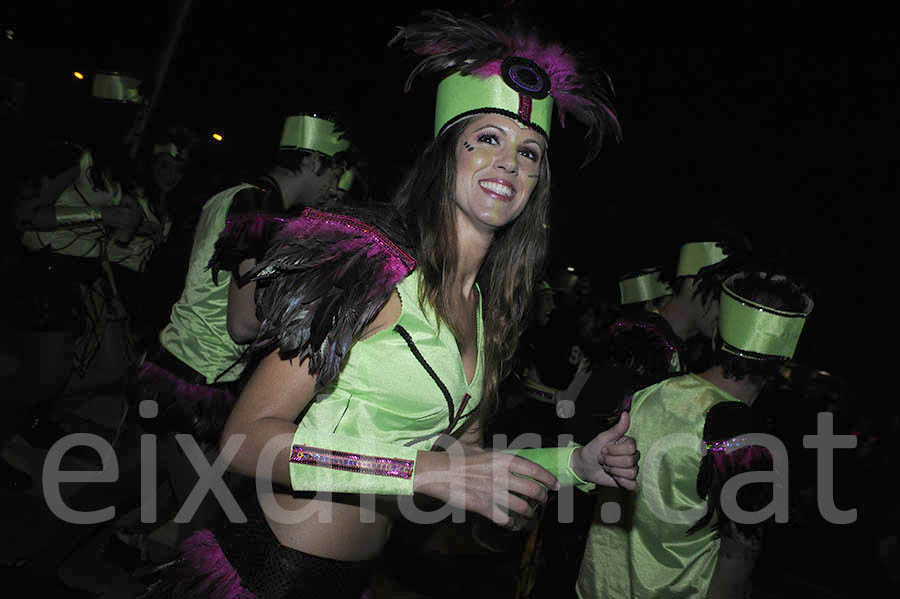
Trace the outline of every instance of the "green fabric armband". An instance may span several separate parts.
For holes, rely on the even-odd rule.
[[[293,439],[290,460],[291,487],[296,491],[323,491],[360,494],[413,495],[413,477],[417,450],[369,439],[365,439],[298,428]]]
[[[597,486],[593,483],[582,480],[571,467],[572,453],[582,445],[573,443],[566,447],[557,447],[530,449],[506,450],[502,453],[510,453],[538,464],[556,476],[561,486],[574,486],[585,493],[591,491]]]
[[[97,209],[90,207],[59,207],[55,209],[55,218],[59,226],[68,226],[92,223],[102,221],[102,213]]]

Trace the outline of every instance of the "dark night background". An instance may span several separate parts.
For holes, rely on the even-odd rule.
[[[580,170],[583,131],[573,121],[565,130],[553,123],[551,157],[555,189],[553,218],[554,264],[592,273],[594,286],[612,292],[618,274],[675,259],[678,245],[720,220],[749,235],[758,254],[808,281],[817,304],[796,356],[799,361],[847,379],[860,407],[887,414],[896,411],[874,380],[886,378],[875,356],[895,336],[884,327],[891,272],[887,267],[889,208],[897,199],[898,43],[894,20],[862,3],[845,4],[826,13],[819,3],[761,2],[696,3],[556,2],[461,2],[447,8],[476,14],[522,9],[555,38],[593,55],[614,81],[624,138],[621,144],[609,143],[596,162]],[[411,21],[422,6],[399,3],[318,3],[194,1],[178,44],[153,121],[179,121],[204,133],[223,132],[225,141],[202,154],[212,170],[252,174],[272,157],[284,116],[294,112],[330,110],[342,115],[370,164],[373,188],[384,199],[432,132],[433,80],[421,79],[407,95],[401,87],[415,60],[387,44],[397,25]],[[75,81],[72,71],[90,73],[99,68],[129,71],[149,81],[180,1],[138,2],[71,2],[8,2],[1,9],[3,30],[14,29],[14,40],[3,39],[4,69],[27,81],[26,119],[36,134],[63,134],[77,118],[75,107],[89,92],[89,81]]]
[[[812,3],[737,2],[662,9],[663,3],[637,9],[624,2],[597,2],[561,9],[555,3],[526,1],[455,4],[475,14],[523,9],[547,32],[573,47],[591,53],[613,79],[624,133],[622,144],[609,143],[598,161],[579,171],[582,132],[576,123],[553,129],[552,165],[556,189],[553,219],[555,262],[593,273],[595,285],[610,290],[617,274],[673,258],[680,242],[721,219],[749,235],[757,251],[810,281],[817,304],[797,357],[813,366],[852,378],[858,390],[865,386],[872,336],[860,316],[878,314],[883,300],[873,289],[882,272],[875,259],[883,206],[896,199],[895,146],[885,130],[896,123],[898,47],[885,19],[855,4],[853,13],[824,13]],[[430,134],[434,82],[423,79],[405,96],[401,88],[414,59],[387,45],[396,25],[409,21],[422,6],[315,3],[194,1],[153,118],[156,123],[176,119],[208,134],[215,130],[225,133],[225,144],[207,155],[229,169],[251,172],[270,158],[285,114],[325,108],[342,114],[369,160],[376,192],[384,198]],[[71,72],[104,68],[131,71],[149,80],[180,2],[128,3],[62,1],[53,3],[7,2],[4,28],[13,28],[12,70],[28,79],[27,117],[35,126],[62,131],[76,118],[64,99],[86,95],[90,83],[73,79]]]

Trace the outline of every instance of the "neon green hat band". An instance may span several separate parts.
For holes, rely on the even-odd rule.
[[[335,124],[328,120],[308,115],[299,115],[287,117],[283,130],[280,143],[280,149],[307,150],[316,151],[330,157],[350,147],[350,141],[340,138],[340,134],[335,131]]]
[[[536,99],[522,95],[510,86],[499,76],[490,76],[485,78],[475,75],[464,75],[457,72],[445,78],[438,86],[435,116],[435,138],[447,127],[467,116],[488,112],[503,114],[539,131],[549,137],[553,103],[553,99],[549,95],[542,99]]]
[[[696,276],[702,268],[721,262],[727,256],[720,247],[717,247],[717,242],[694,242],[685,244],[681,248],[676,274],[677,277],[686,276]]]
[[[660,279],[661,269],[653,269],[638,275],[623,279],[619,281],[619,288],[620,304],[624,305],[634,303],[648,301],[674,293],[670,286]]]
[[[98,73],[94,75],[92,86],[92,95],[97,98],[101,99],[126,103],[142,103],[142,98],[138,89],[141,83],[141,81],[133,77],[117,73]]]
[[[800,313],[775,309],[741,297],[730,288],[733,281],[743,274],[738,274],[727,280],[723,285],[720,302],[719,333],[723,341],[723,350],[743,357],[760,360],[793,358],[805,321],[813,308],[813,301],[806,296],[806,309]]]

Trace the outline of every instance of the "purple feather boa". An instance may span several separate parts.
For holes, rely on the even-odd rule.
[[[255,595],[241,586],[241,578],[222,551],[212,532],[208,530],[201,530],[185,540],[180,548],[184,565],[203,577],[203,581],[200,586],[195,587],[198,592],[206,592],[211,599],[255,599]]]
[[[159,577],[140,598],[143,599],[196,599],[201,597],[211,599],[257,599],[255,594],[245,588],[239,575],[223,552],[213,533],[208,530],[199,530],[180,544],[178,559],[162,566],[157,570]]]
[[[210,401],[221,400],[229,404],[234,404],[234,396],[226,390],[209,387],[210,386],[189,383],[165,369],[148,360],[142,364],[137,378],[143,383],[149,382],[166,386],[166,391],[170,392],[179,400]]]

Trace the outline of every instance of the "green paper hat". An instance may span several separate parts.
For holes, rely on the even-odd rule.
[[[351,142],[341,138],[341,134],[337,131],[335,123],[329,120],[313,115],[297,115],[286,118],[280,142],[280,149],[301,150],[315,151],[330,157],[349,148]]]
[[[126,103],[131,103],[140,104],[143,100],[140,94],[139,88],[141,81],[131,76],[122,73],[114,72],[102,72],[94,74],[92,85],[92,96],[102,100]]]
[[[723,284],[720,300],[719,329],[723,350],[742,357],[759,360],[784,360],[792,358],[806,319],[813,309],[813,301],[804,294],[805,308],[802,312],[794,312],[776,309],[742,297],[732,290],[734,280],[747,276],[743,273],[739,273],[726,280]],[[785,280],[785,277],[775,277],[771,280]]]
[[[444,10],[426,10],[419,21],[400,27],[391,44],[402,42],[405,49],[419,56],[420,60],[407,79],[404,89],[408,92],[416,76],[428,73],[440,74],[443,78],[438,87],[434,126],[435,137],[440,136],[448,127],[464,118],[484,113],[494,113],[506,116],[549,137],[551,117],[555,107],[563,127],[569,115],[587,127],[588,154],[585,164],[597,156],[606,133],[611,133],[619,140],[621,136],[621,128],[611,103],[613,92],[609,77],[595,69],[585,69],[576,57],[559,44],[543,42],[535,33],[519,27],[498,26],[487,21],[456,15]]]
[[[718,242],[707,241],[709,242],[694,242],[685,244],[681,247],[677,269],[675,277],[690,276],[695,276],[704,268],[723,261],[727,256],[722,249],[716,245]]]
[[[661,279],[662,269],[657,267],[643,270],[636,274],[627,275],[619,280],[619,290],[620,304],[624,305],[653,300],[673,293],[671,287]]]
[[[179,150],[177,146],[174,142],[168,142],[161,144],[154,144],[153,149],[153,154],[167,154],[174,158],[178,158]]]
[[[520,78],[529,76],[540,82],[534,87],[543,93],[543,97],[530,96],[517,79],[495,75],[486,77],[473,74],[467,75],[457,72],[443,79],[438,87],[435,114],[435,138],[448,127],[466,117],[483,113],[497,113],[517,120],[549,137],[553,105],[553,100],[549,93],[549,80],[544,72],[532,62],[522,58],[513,63],[512,57],[502,62],[503,73],[518,73]],[[542,76],[547,80],[543,84]]]

